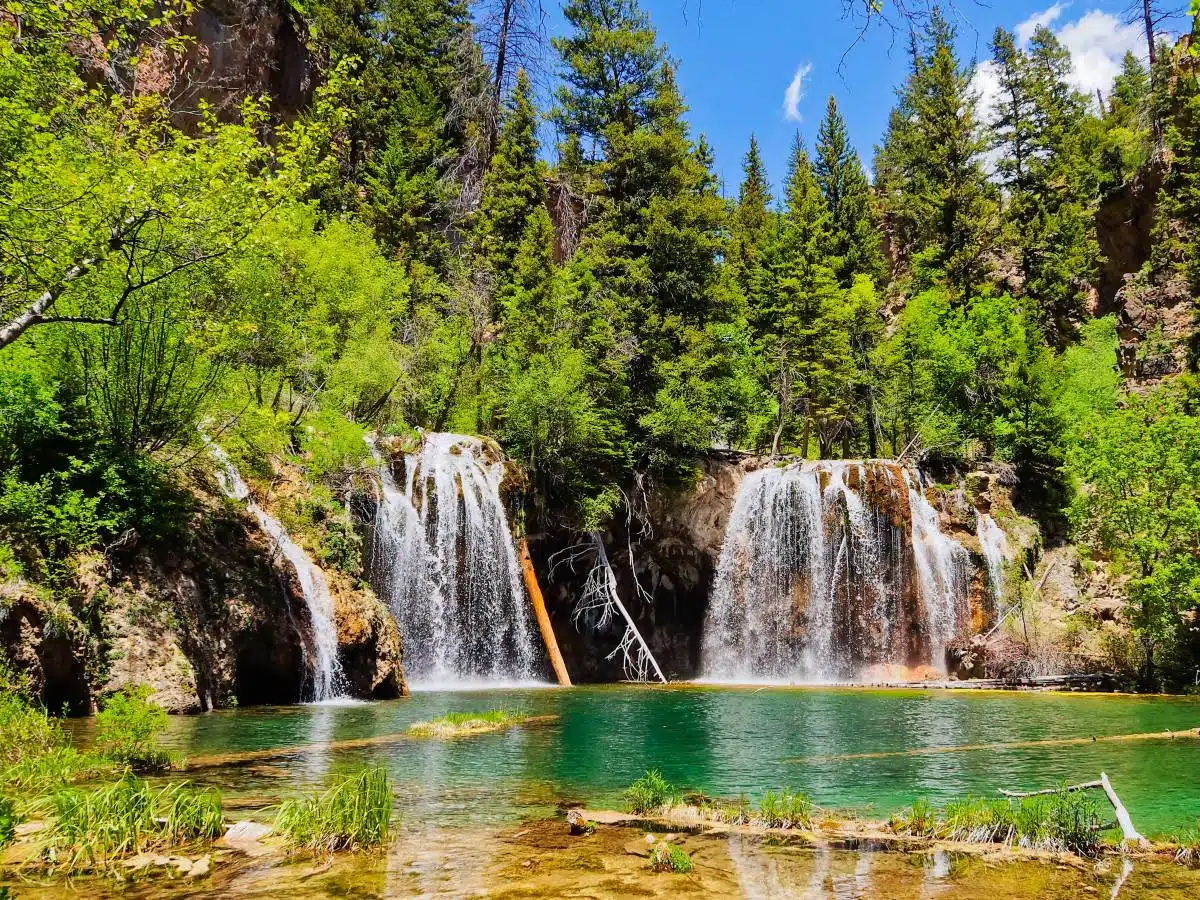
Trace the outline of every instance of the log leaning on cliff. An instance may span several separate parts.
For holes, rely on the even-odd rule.
[[[571,680],[557,642],[529,552],[527,538],[523,537],[518,542],[518,553],[526,588],[531,600],[553,670],[560,686],[572,686]]]

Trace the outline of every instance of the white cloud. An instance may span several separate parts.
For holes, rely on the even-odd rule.
[[[1018,42],[1026,48],[1038,26],[1049,26],[1072,56],[1071,85],[1093,99],[1098,89],[1106,94],[1111,90],[1113,79],[1121,71],[1124,54],[1130,50],[1145,62],[1146,54],[1144,35],[1139,24],[1126,25],[1115,15],[1094,9],[1073,20],[1062,22],[1063,13],[1070,4],[1059,2],[1019,23],[1015,29]],[[977,66],[972,86],[980,97],[979,109],[981,120],[991,122],[999,96],[998,72],[994,63],[988,59]]]
[[[798,122],[802,120],[802,116],[799,110],[799,102],[804,96],[804,82],[811,72],[813,67],[811,62],[805,62],[798,66],[792,80],[785,91],[784,106],[785,115],[788,120]]]
[[[1027,46],[1037,28],[1043,26],[1049,26],[1059,19],[1069,4],[1056,2],[1055,4],[1042,12],[1036,13],[1017,25],[1015,30],[1018,44],[1023,47]]]
[[[1093,9],[1076,21],[1067,23],[1055,33],[1071,54],[1073,63],[1072,79],[1074,86],[1093,97],[1098,89],[1106,93],[1110,90],[1115,76],[1121,72],[1124,54],[1130,50],[1145,61],[1147,53],[1143,29],[1137,24],[1123,24],[1116,16]]]

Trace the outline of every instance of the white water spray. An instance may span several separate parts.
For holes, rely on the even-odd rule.
[[[311,632],[311,649],[306,649],[306,657],[312,689],[312,699],[317,702],[337,700],[344,689],[344,677],[338,653],[337,629],[334,619],[333,604],[324,575],[312,562],[304,550],[292,541],[283,525],[260,506],[252,497],[250,490],[231,460],[219,445],[205,437],[210,453],[218,464],[216,475],[222,491],[228,496],[238,501],[244,501],[276,548],[294,569],[308,610]]]
[[[499,491],[503,473],[502,460],[489,458],[488,448],[477,438],[433,432],[424,436],[421,451],[405,457],[405,485],[401,490],[388,464],[380,464],[382,486],[371,541],[371,579],[380,596],[386,598],[403,634],[406,670],[414,683],[462,685],[482,682],[509,683],[535,679],[538,670],[531,612],[505,509]]]
[[[748,474],[738,491],[725,535],[703,635],[701,677],[721,681],[828,681],[854,678],[872,664],[908,664],[918,658],[941,665],[945,644],[954,637],[965,616],[968,555],[964,549],[938,529],[937,514],[900,466],[882,462],[820,461],[765,468]]]
[[[990,586],[997,611],[1001,608],[1004,599],[1005,579],[1005,569],[1009,551],[1006,534],[989,514],[977,510],[977,534],[982,552],[987,563]]]

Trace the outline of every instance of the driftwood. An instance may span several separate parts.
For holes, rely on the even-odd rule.
[[[572,685],[564,660],[560,650],[536,575],[529,552],[527,538],[523,537],[518,542],[519,559],[526,587],[531,600],[553,670],[560,685],[565,686]]]
[[[1102,772],[1098,780],[1080,783],[1056,789],[1047,789],[1025,792],[998,790],[1003,796],[1017,798],[1053,794],[1061,790],[1072,792],[1093,789],[1102,789],[1113,808],[1118,824],[1122,831],[1124,843],[1141,847],[1148,846],[1148,841],[1135,828],[1128,812],[1113,788],[1106,774]]]

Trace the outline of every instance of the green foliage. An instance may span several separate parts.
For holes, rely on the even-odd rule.
[[[788,829],[793,828],[806,828],[811,826],[815,810],[815,806],[811,798],[802,792],[794,791],[785,788],[778,792],[769,791],[765,793],[757,811],[756,822],[766,828]]]
[[[184,781],[153,788],[143,779],[127,774],[113,783],[94,789],[65,788],[54,793],[46,804],[53,821],[45,841],[44,859],[49,869],[57,872],[102,871],[116,866],[123,858],[143,852],[181,847],[195,841],[210,841],[222,835],[223,823],[220,795],[212,790],[199,790]]]
[[[1126,615],[1144,650],[1141,678],[1147,686],[1155,686],[1161,678],[1177,678],[1186,673],[1187,661],[1178,657],[1185,647],[1187,614],[1200,605],[1200,560],[1195,547],[1195,535],[1200,533],[1200,417],[1195,414],[1195,399],[1180,385],[1170,385],[1146,396],[1126,398],[1124,408],[1090,424],[1068,461],[1074,478],[1087,486],[1077,494],[1068,512],[1080,541],[1111,559],[1117,572],[1128,577]]]
[[[1175,861],[1181,864],[1192,866],[1200,866],[1200,823],[1197,826],[1183,831],[1173,836],[1172,840],[1176,844]]]
[[[8,797],[0,796],[0,851],[13,840],[15,828],[20,820],[13,801]]]
[[[144,684],[117,692],[108,697],[96,718],[96,747],[102,755],[139,772],[151,772],[169,769],[173,761],[172,754],[158,746],[157,739],[167,726],[167,715],[164,709],[149,700],[153,690]]]
[[[660,812],[663,807],[675,803],[680,797],[675,787],[667,782],[659,770],[648,770],[643,776],[633,782],[624,793],[624,800],[631,812],[638,814],[650,814]]]
[[[870,203],[870,186],[857,153],[849,142],[845,120],[838,109],[835,98],[831,96],[828,101],[826,115],[819,128],[813,169],[830,213],[831,241],[829,251],[834,272],[843,288],[851,288],[857,276],[866,276],[875,281],[881,281],[886,273],[878,231]]]
[[[315,797],[288,800],[280,807],[275,824],[275,831],[286,838],[293,848],[320,854],[371,849],[385,844],[390,830],[393,800],[391,784],[384,768],[373,768],[339,779],[323,793]]]
[[[690,855],[682,848],[672,843],[663,842],[658,844],[652,849],[650,857],[650,868],[656,872],[671,872],[679,874],[686,874],[693,871],[694,865]]]

